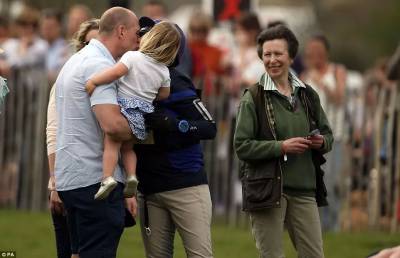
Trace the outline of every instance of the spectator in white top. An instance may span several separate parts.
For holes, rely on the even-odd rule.
[[[8,39],[4,43],[2,47],[4,49],[5,61],[0,64],[0,75],[7,77],[10,73],[12,68],[35,67],[44,69],[46,57],[46,53],[48,49],[48,44],[43,40],[39,38],[38,31],[40,14],[36,9],[29,7],[25,7],[16,18],[16,28],[17,38]]]
[[[332,151],[326,155],[327,161],[324,168],[325,174],[325,181],[328,193],[328,200],[329,206],[322,208],[322,215],[321,217],[323,229],[328,230],[339,230],[338,217],[340,207],[340,203],[338,189],[338,182],[342,169],[345,147],[346,131],[345,116],[345,91],[347,74],[344,65],[336,64],[329,60],[329,53],[330,47],[327,38],[321,34],[316,34],[311,37],[306,44],[305,51],[305,61],[306,69],[302,75],[302,79],[311,86],[319,94],[321,105],[325,112],[329,123],[331,125],[335,141],[333,142]]]

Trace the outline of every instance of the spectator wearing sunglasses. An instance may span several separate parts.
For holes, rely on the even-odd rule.
[[[8,39],[3,45],[5,60],[0,63],[0,75],[5,77],[9,76],[12,68],[43,68],[45,67],[46,59],[46,55],[48,48],[47,42],[41,39],[38,34],[40,13],[36,9],[29,7],[24,7],[15,20],[17,38]]]

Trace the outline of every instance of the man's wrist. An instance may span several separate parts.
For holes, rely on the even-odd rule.
[[[54,175],[52,176],[50,176],[48,183],[48,190],[50,191],[54,191],[56,190],[55,185],[55,180]]]

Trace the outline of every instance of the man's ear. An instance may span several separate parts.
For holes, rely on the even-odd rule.
[[[124,25],[121,25],[117,26],[117,30],[116,28],[118,38],[121,38],[125,35],[125,31],[126,29]]]

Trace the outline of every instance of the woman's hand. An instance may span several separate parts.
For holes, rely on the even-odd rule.
[[[96,84],[94,84],[92,80],[88,80],[85,87],[86,90],[89,95],[90,96],[91,96],[93,92],[96,88]]]
[[[295,154],[300,154],[307,150],[310,146],[312,143],[311,141],[302,137],[294,137],[296,138],[291,138],[286,140],[282,142],[282,150],[284,154],[290,153]]]
[[[320,149],[322,146],[324,141],[324,137],[322,135],[316,134],[318,135],[315,135],[307,137],[308,140],[311,141],[310,148],[315,149]]]

